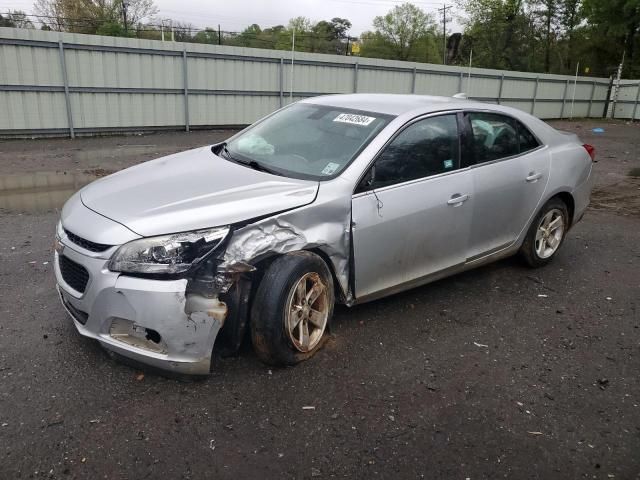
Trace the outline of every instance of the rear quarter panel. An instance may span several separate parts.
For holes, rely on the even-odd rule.
[[[551,147],[551,160],[549,186],[547,192],[547,199],[559,193],[564,192],[571,193],[575,206],[572,224],[581,217],[589,202],[593,182],[592,169],[592,161],[581,141],[576,135],[557,132],[557,136]]]

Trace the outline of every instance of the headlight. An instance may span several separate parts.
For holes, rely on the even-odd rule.
[[[108,264],[109,270],[117,272],[157,274],[174,274],[183,273],[213,250],[222,242],[229,232],[229,227],[219,227],[211,229],[146,238],[135,240],[121,246],[114,254]]]

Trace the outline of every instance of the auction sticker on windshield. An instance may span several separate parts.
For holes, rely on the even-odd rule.
[[[324,175],[331,175],[341,166],[337,163],[329,162],[322,171],[321,173]]]
[[[348,114],[344,113],[337,116],[333,121],[336,122],[346,123],[364,126],[367,126],[373,122],[376,118],[362,115],[352,114]]]

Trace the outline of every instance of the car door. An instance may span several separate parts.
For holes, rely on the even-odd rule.
[[[388,290],[448,268],[464,263],[469,231],[471,206],[473,200],[472,185],[469,169],[460,169],[460,142],[457,114],[445,114],[418,119],[406,126],[385,146],[359,184],[352,200],[352,227],[354,258],[355,288],[357,299]]]
[[[510,116],[485,112],[466,112],[465,117],[465,131],[463,145],[463,160],[471,166],[474,195],[467,259],[470,262],[487,255],[504,249],[514,242],[537,209],[549,178],[550,157],[548,151],[522,123]]]

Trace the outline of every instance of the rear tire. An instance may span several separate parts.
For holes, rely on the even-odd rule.
[[[537,268],[546,265],[555,257],[563,242],[569,227],[569,216],[566,204],[560,198],[552,198],[544,205],[536,216],[531,224],[519,253],[522,259],[532,268]]]
[[[255,352],[262,362],[272,365],[294,365],[313,356],[324,344],[333,311],[335,296],[332,275],[322,258],[312,252],[300,251],[284,255],[278,258],[267,268],[254,297],[251,315],[251,336]]]

